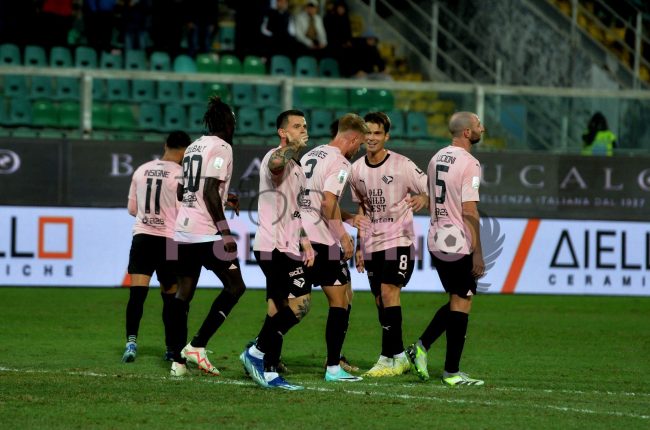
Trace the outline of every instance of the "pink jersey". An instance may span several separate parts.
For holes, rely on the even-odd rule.
[[[472,252],[471,245],[472,241],[471,232],[465,224],[462,214],[462,203],[468,201],[479,201],[479,191],[481,171],[479,161],[463,148],[453,146],[449,146],[438,151],[430,161],[428,168],[431,221],[428,236],[429,251],[443,250],[435,243],[434,236],[437,230],[451,227],[464,232],[465,240],[461,241],[462,247],[454,249],[454,253],[467,254]]]
[[[304,190],[305,182],[305,176],[299,163],[292,159],[288,162],[283,171],[278,175],[273,175],[268,168],[269,158],[279,148],[274,148],[267,153],[261,162],[258,203],[258,227],[255,237],[253,249],[257,251],[272,251],[276,249],[282,252],[299,255],[299,248],[301,221],[299,201]]]
[[[343,192],[349,176],[351,168],[350,162],[345,158],[338,148],[328,145],[321,145],[311,150],[301,158],[301,163],[306,179],[305,191],[301,203],[301,214],[303,227],[310,241],[327,245],[332,245],[340,241],[334,237],[328,226],[328,220],[322,215],[321,210],[324,192],[328,191],[340,198]]]
[[[421,170],[408,158],[388,150],[386,157],[380,164],[370,165],[366,157],[359,159],[352,165],[352,169],[350,182],[353,201],[360,203],[372,221],[372,227],[361,239],[365,252],[370,253],[401,246],[410,246],[414,241],[413,220],[413,214],[406,201],[408,196],[428,192],[426,174]]]
[[[133,229],[133,235],[141,233],[157,236],[173,237],[175,220],[177,215],[178,204],[176,196],[176,191],[178,178],[182,176],[182,167],[173,161],[152,160],[138,167],[132,177],[128,199],[128,205],[129,213],[135,214],[136,220]]]
[[[182,241],[201,242],[213,240],[218,231],[208,210],[204,198],[205,178],[215,178],[221,182],[219,186],[219,194],[225,209],[230,181],[232,176],[233,163],[232,148],[228,143],[216,136],[203,136],[186,148],[183,160],[183,173],[182,180],[178,182],[183,185],[184,189],[183,199],[178,212],[175,229],[177,233],[176,238]]]

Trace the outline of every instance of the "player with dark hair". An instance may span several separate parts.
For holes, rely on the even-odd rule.
[[[301,204],[301,215],[304,228],[315,252],[315,262],[309,273],[314,285],[320,285],[328,298],[329,310],[326,328],[327,358],[326,381],[354,382],[362,379],[347,372],[340,366],[341,352],[349,321],[349,304],[351,292],[350,276],[346,261],[350,259],[354,252],[353,240],[343,227],[343,220],[359,228],[366,228],[369,223],[367,218],[358,214],[353,215],[341,210],[338,201],[347,183],[351,167],[349,160],[357,153],[365,138],[368,129],[362,118],[354,114],[345,114],[339,121],[336,135],[329,144],[316,147],[303,156],[300,162],[306,177],[306,185]]]
[[[160,284],[163,303],[162,317],[165,330],[165,338],[167,349],[165,359],[170,360],[170,303],[176,291],[176,279],[166,258],[166,243],[173,238],[178,203],[176,197],[177,180],[182,174],[181,162],[185,150],[191,142],[190,138],[184,131],[174,131],[167,136],[162,158],[145,163],[136,169],[132,177],[128,199],[128,213],[136,218],[133,228],[133,236],[129,259],[128,272],[130,276],[129,299],[126,310],[126,348],[122,357],[122,362],[126,363],[135,361],[137,350],[137,337],[145,301],[148,294],[151,277],[155,271]]]
[[[195,141],[186,149],[183,160],[183,177],[176,194],[181,204],[176,221],[174,238],[178,246],[178,260],[177,265],[178,289],[172,307],[173,314],[174,334],[172,345],[174,354],[171,375],[182,376],[187,373],[186,362],[191,362],[208,375],[220,375],[219,371],[207,359],[206,344],[223,323],[246,289],[241,273],[237,252],[237,245],[225,217],[224,209],[229,203],[228,190],[233,170],[232,141],[235,125],[235,118],[231,108],[218,97],[211,97],[204,118],[208,133]],[[194,294],[202,267],[214,272],[223,284],[223,290],[215,299],[202,325],[190,343],[183,347],[187,338],[187,315],[189,304]],[[230,201],[234,208],[238,214],[237,201]]]
[[[472,300],[477,290],[477,279],[484,275],[485,270],[480,237],[480,225],[478,209],[480,178],[480,164],[470,153],[472,146],[480,141],[484,129],[478,116],[470,112],[457,112],[450,117],[449,127],[452,137],[452,144],[438,151],[430,161],[428,168],[431,221],[428,236],[428,247],[442,285],[449,296],[449,301],[439,309],[416,343],[407,347],[407,352],[419,377],[426,381],[429,377],[427,366],[427,351],[436,339],[446,332],[447,343],[446,356],[442,382],[447,385],[483,385],[484,381],[471,378],[459,370],[460,360],[464,346]],[[450,248],[437,232],[452,231],[463,246]]]
[[[367,271],[370,287],[374,296],[382,332],[381,353],[377,362],[365,375],[372,377],[394,376],[406,373],[411,367],[404,350],[402,335],[402,311],[400,299],[401,289],[407,285],[413,271],[415,258],[413,220],[413,213],[428,206],[427,177],[410,159],[385,148],[386,143],[389,139],[391,122],[384,112],[370,112],[364,118],[369,129],[366,139],[366,155],[353,164],[350,182],[353,201],[359,203],[360,212],[370,217],[372,226],[359,234],[355,258],[357,270],[361,273]]]
[[[305,185],[305,177],[298,158],[308,142],[307,124],[303,112],[294,109],[281,112],[276,122],[280,143],[279,147],[270,149],[260,163],[260,177],[258,201],[258,226],[253,247],[255,257],[266,278],[267,315],[262,328],[254,344],[246,348],[240,357],[246,370],[259,385],[266,388],[279,388],[289,390],[298,390],[304,387],[291,384],[278,374],[283,336],[308,313],[311,302],[311,284],[307,276],[307,268],[313,265],[314,257],[310,242],[305,238],[301,223],[299,202]]]

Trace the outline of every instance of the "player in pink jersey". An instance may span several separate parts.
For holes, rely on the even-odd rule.
[[[442,380],[446,385],[483,385],[483,381],[471,378],[458,369],[464,345],[472,299],[476,293],[477,279],[483,276],[485,269],[480,238],[480,226],[478,209],[480,178],[480,164],[470,153],[472,146],[480,141],[484,129],[478,116],[470,112],[457,112],[450,117],[449,126],[452,137],[451,145],[438,151],[431,160],[428,167],[431,220],[428,238],[429,251],[444,289],[449,295],[449,301],[439,309],[416,343],[407,347],[407,352],[418,375],[425,380],[429,378],[427,366],[427,350],[442,333],[446,331],[447,345],[445,365]]]
[[[362,118],[354,114],[347,114],[339,119],[337,134],[329,144],[316,147],[302,157],[301,163],[307,181],[301,204],[302,224],[315,252],[315,263],[310,271],[310,278],[315,285],[320,285],[328,298],[329,311],[326,329],[326,339],[328,354],[325,381],[358,381],[363,378],[351,375],[340,367],[341,351],[348,325],[351,290],[350,277],[346,261],[350,259],[354,253],[353,240],[343,227],[343,221],[349,222],[358,228],[367,226],[368,219],[361,215],[353,215],[341,210],[338,201],[347,183],[351,167],[349,160],[358,152],[368,130]]]
[[[178,186],[178,198],[181,202],[176,222],[175,240],[178,245],[178,260],[176,270],[178,281],[178,289],[173,305],[174,334],[172,344],[174,356],[171,371],[172,376],[184,376],[187,372],[186,361],[193,363],[208,375],[219,375],[219,370],[208,361],[205,347],[210,339],[222,324],[246,289],[241,273],[236,244],[225,217],[224,209],[228,202],[228,188],[232,175],[233,161],[231,144],[235,125],[235,118],[230,107],[218,97],[211,97],[204,118],[208,133],[195,141],[186,149],[183,160],[183,176]],[[215,299],[202,325],[190,343],[183,347],[187,338],[187,310],[196,288],[202,267],[214,272],[223,284],[223,290]]]
[[[411,367],[404,350],[402,335],[402,311],[400,299],[401,288],[407,285],[413,271],[415,258],[413,222],[413,212],[428,206],[427,183],[426,174],[408,158],[386,149],[385,145],[390,137],[390,118],[383,112],[370,112],[364,118],[369,129],[366,139],[366,156],[353,163],[350,182],[353,201],[359,203],[360,211],[371,218],[372,226],[367,230],[361,231],[357,240],[356,263],[357,270],[362,273],[366,270],[378,311],[379,321],[382,328],[382,349],[378,361],[365,375],[372,377],[395,376],[407,372]]]
[[[190,137],[182,131],[175,131],[168,135],[164,148],[164,154],[160,160],[152,160],[138,167],[133,174],[128,199],[128,214],[137,217],[133,228],[133,236],[129,259],[128,271],[130,279],[129,299],[126,310],[126,331],[127,343],[121,361],[127,363],[135,360],[137,352],[137,337],[151,278],[155,270],[160,283],[163,306],[162,316],[165,329],[167,352],[164,359],[169,359],[171,322],[169,318],[170,304],[176,291],[176,279],[166,258],[166,242],[172,240],[178,204],[176,197],[177,179],[182,175],[181,162],[185,149],[190,143]]]
[[[298,159],[308,140],[307,125],[303,112],[296,110],[283,111],[277,118],[276,123],[281,145],[267,152],[260,165],[260,177],[258,201],[258,226],[253,247],[255,257],[266,278],[267,316],[255,343],[249,347],[241,354],[240,358],[251,377],[260,385],[267,388],[278,388],[290,390],[298,390],[304,387],[288,383],[278,372],[283,336],[307,314],[311,303],[311,283],[307,278],[306,268],[313,265],[314,258],[310,243],[304,236],[301,223],[299,202],[305,185],[305,177]],[[301,244],[304,252],[301,256]]]

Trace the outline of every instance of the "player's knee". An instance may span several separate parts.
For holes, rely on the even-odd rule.
[[[224,286],[224,290],[230,294],[237,299],[238,299],[245,293],[246,287],[240,276],[239,279],[234,279],[229,282],[227,286]]]

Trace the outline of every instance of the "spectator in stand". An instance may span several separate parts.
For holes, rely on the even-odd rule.
[[[199,53],[206,53],[211,51],[214,38],[218,28],[219,8],[219,0],[186,0],[187,28],[188,54],[193,56]]]
[[[72,26],[74,18],[73,13],[73,6],[74,0],[43,0],[37,20],[38,24],[39,22],[36,43],[44,47],[49,48],[56,46],[67,46],[68,34]]]
[[[275,54],[294,56],[296,51],[297,43],[295,36],[295,28],[292,15],[289,9],[289,0],[277,0],[275,7],[268,8],[263,17],[260,30],[262,35],[263,45],[263,56],[270,57]]]
[[[344,63],[344,73],[348,76],[360,79],[392,80],[392,78],[386,69],[386,63],[379,53],[378,46],[378,37],[371,31],[367,31],[359,38],[354,39],[350,57]]]
[[[249,0],[245,1],[237,0],[226,0],[226,5],[235,11],[235,48],[240,58],[250,54],[258,55],[262,54],[260,49],[261,41],[260,27],[262,23],[264,12],[270,8],[270,0]]]
[[[147,48],[147,41],[150,25],[150,18],[152,7],[152,0],[125,0],[122,13],[124,38],[124,46],[126,50],[138,49],[142,50]]]
[[[115,11],[117,4],[117,0],[85,0],[83,12],[84,20],[84,26],[88,43],[91,46],[100,51],[109,51],[112,47],[113,32],[115,20]]]
[[[617,137],[609,128],[607,120],[601,112],[595,112],[588,123],[587,130],[582,136],[583,142],[582,155],[591,155],[610,156],[614,154],[614,149],[617,145]]]
[[[336,0],[330,4],[324,18],[324,26],[328,41],[328,47],[329,55],[339,60],[343,59],[345,54],[352,46],[352,33],[348,7],[344,0]]]
[[[308,0],[305,5],[302,12],[298,13],[295,18],[296,38],[303,46],[304,54],[320,57],[323,49],[327,47],[327,37],[322,17],[318,12],[318,0]]]

